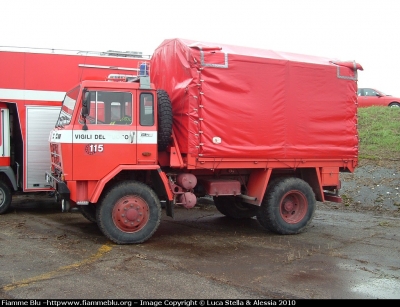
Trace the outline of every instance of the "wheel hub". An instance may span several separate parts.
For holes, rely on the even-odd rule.
[[[285,202],[284,205],[284,210],[288,212],[290,212],[294,209],[295,205],[291,200],[289,200]]]
[[[131,208],[126,210],[126,218],[130,221],[134,221],[138,219],[138,216],[139,218],[141,214],[139,213],[137,209],[136,209]]]
[[[306,197],[301,193],[297,191],[289,191],[282,199],[280,210],[281,216],[284,221],[290,224],[295,224],[301,221],[305,216],[307,212],[308,204]]]
[[[115,224],[121,231],[128,232],[134,232],[138,231],[144,227],[147,223],[149,219],[149,208],[146,202],[141,198],[137,196],[132,195],[130,196],[126,196],[120,199],[115,205],[112,213],[112,217]]]

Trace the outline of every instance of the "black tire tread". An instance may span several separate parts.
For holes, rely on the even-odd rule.
[[[165,151],[169,144],[171,139],[173,119],[171,102],[168,93],[164,90],[157,90],[158,110],[158,151]]]
[[[315,195],[308,183],[307,183],[301,179],[293,177],[288,177],[284,178],[278,178],[274,180],[269,184],[261,205],[257,215],[257,219],[261,226],[272,232],[284,235],[298,234],[303,231],[309,224],[314,216],[316,205]],[[282,195],[291,190],[297,190],[302,192],[307,199],[308,203],[307,213],[303,220],[296,224],[289,224],[284,221],[281,216],[279,207],[281,199],[281,195]]]
[[[8,185],[5,183],[1,181],[0,182],[0,189],[1,191],[4,195],[4,199],[2,203],[0,203],[0,214],[4,214],[4,213],[8,212],[11,206],[12,198],[12,193]]]
[[[131,180],[117,183],[104,194],[97,205],[96,218],[98,226],[105,236],[116,244],[133,244],[142,243],[149,239],[152,236],[159,226],[161,219],[161,204],[155,192],[149,187],[141,182]],[[111,213],[115,202],[122,197],[126,195],[133,195],[133,194],[141,197],[148,203],[150,211],[154,214],[150,214],[149,222],[144,228],[137,232],[131,233],[126,233],[118,229],[114,224],[112,220]]]
[[[96,223],[96,206],[92,204],[87,204],[89,205],[83,205],[79,206],[80,211],[83,216],[89,221],[93,223]]]
[[[256,216],[259,207],[252,205],[244,203],[238,196],[219,196],[214,198],[214,203],[218,211],[229,218],[238,219],[252,218],[252,217]]]

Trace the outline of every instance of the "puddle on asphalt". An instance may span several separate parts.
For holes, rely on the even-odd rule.
[[[362,283],[352,288],[352,291],[355,292],[365,294],[371,297],[371,296],[378,299],[400,299],[400,281],[393,279],[388,279],[382,278],[384,279],[376,279],[370,282]]]

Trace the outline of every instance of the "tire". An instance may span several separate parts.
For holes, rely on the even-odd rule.
[[[397,108],[400,107],[400,103],[396,102],[393,102],[389,104],[389,107],[393,108]]]
[[[272,232],[284,235],[301,233],[308,225],[311,221],[315,212],[316,204],[315,195],[308,183],[298,178],[284,178],[272,182],[268,187],[257,215],[257,219],[263,227]]]
[[[96,223],[96,205],[90,204],[86,205],[83,205],[79,206],[80,211],[84,217],[88,220],[93,223]]]
[[[1,181],[0,182],[0,214],[6,213],[10,208],[11,206],[12,198],[12,194],[10,189],[7,184]]]
[[[161,217],[161,205],[159,199],[152,189],[142,183],[134,181],[125,181],[117,184],[104,195],[97,206],[96,215],[97,224],[104,235],[112,241],[118,244],[126,244],[141,243],[149,239],[157,229],[160,223]]]
[[[256,216],[259,207],[257,206],[245,203],[237,196],[219,196],[214,198],[214,203],[218,211],[224,215],[231,218],[238,219],[251,218]]]
[[[158,110],[158,151],[165,151],[169,144],[171,139],[173,118],[172,113],[172,107],[171,102],[169,96],[167,92],[163,90],[157,90]]]

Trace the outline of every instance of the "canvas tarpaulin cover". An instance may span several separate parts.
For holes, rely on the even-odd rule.
[[[338,158],[355,158],[358,153],[357,112],[357,69],[363,69],[359,64],[340,62],[335,59],[234,46],[200,42],[183,39],[167,39],[157,48],[152,56],[150,73],[151,81],[156,87],[167,91],[171,99],[173,111],[173,127],[181,152],[201,157],[238,158],[303,159],[310,158],[327,159]]]

